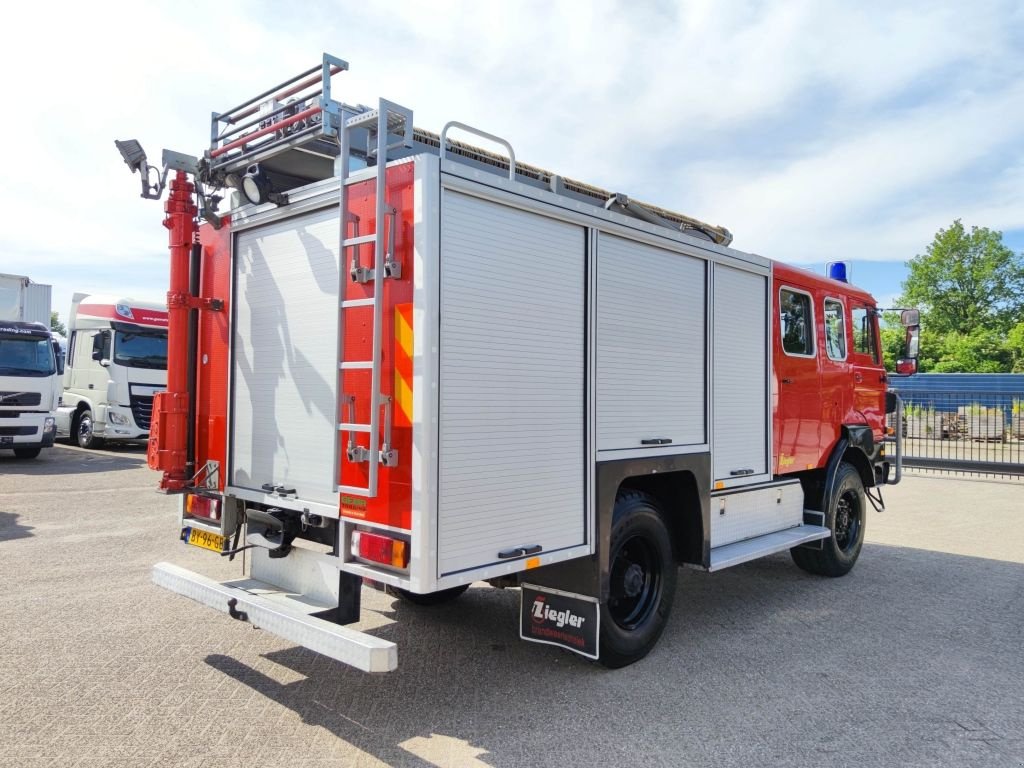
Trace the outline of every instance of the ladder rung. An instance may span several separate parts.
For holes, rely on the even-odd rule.
[[[366,487],[351,486],[343,485],[339,485],[335,487],[335,492],[342,493],[349,493],[367,496],[370,490]]]
[[[347,128],[354,128],[366,125],[376,124],[378,119],[379,110],[373,109],[350,118],[346,122]]]
[[[369,234],[345,239],[341,245],[346,248],[369,243],[374,242],[376,237],[376,233]]]
[[[371,425],[367,424],[351,423],[342,422],[338,424],[338,431],[344,431],[368,433],[371,433]]]
[[[375,298],[370,298],[346,300],[341,302],[341,309],[351,308],[373,306],[375,302]]]
[[[345,361],[340,363],[339,364],[339,370],[372,370],[373,366],[373,361]]]

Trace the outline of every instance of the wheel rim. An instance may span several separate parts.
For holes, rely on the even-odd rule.
[[[80,420],[78,433],[79,435],[79,442],[89,443],[92,438],[92,425],[90,417],[82,417]]]
[[[858,540],[862,521],[862,515],[863,511],[859,495],[854,490],[847,490],[839,499],[836,506],[834,535],[837,545],[842,552],[849,552],[855,545]]]
[[[656,607],[662,586],[660,557],[652,544],[640,536],[633,536],[622,543],[615,554],[612,564],[610,578],[609,613],[616,624],[623,629],[632,630],[643,624],[650,616]]]

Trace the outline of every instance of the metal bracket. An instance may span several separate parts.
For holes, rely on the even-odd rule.
[[[346,455],[349,461],[355,463],[365,462],[369,460],[369,451],[365,448],[356,444],[355,439],[356,431],[348,431],[348,441],[346,449]],[[350,394],[343,394],[345,405],[348,410],[347,422],[350,424],[355,424],[355,396]]]
[[[392,402],[393,398],[390,396],[381,395],[382,404],[385,410],[384,437],[379,454],[379,460],[380,464],[386,467],[394,467],[398,465],[398,452],[391,447],[392,427]]]
[[[202,487],[209,489],[217,490],[219,481],[219,462],[214,460],[207,460],[203,466],[194,474],[190,481],[190,485],[197,488]],[[201,486],[199,482],[200,477],[203,477]]]
[[[402,269],[401,262],[395,259],[396,250],[395,243],[397,232],[397,209],[389,205],[385,217],[390,225],[385,231],[385,240],[384,273],[386,277],[397,279],[401,279]]]

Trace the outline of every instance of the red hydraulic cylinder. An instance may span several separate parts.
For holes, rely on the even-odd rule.
[[[168,362],[166,391],[155,395],[147,457],[149,468],[163,471],[159,490],[170,492],[183,490],[190,481],[186,471],[186,450],[189,389],[188,382],[189,257],[196,233],[197,209],[193,201],[194,186],[183,171],[177,171],[170,187],[170,193],[166,204],[164,225],[169,231],[170,268],[169,289],[167,296],[168,316]]]

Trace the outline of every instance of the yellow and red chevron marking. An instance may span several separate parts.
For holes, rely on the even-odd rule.
[[[413,303],[396,304],[395,311],[395,350],[394,395],[395,402],[394,417],[396,426],[411,426],[413,415],[413,398],[412,393],[413,371],[413,328],[412,323]]]

